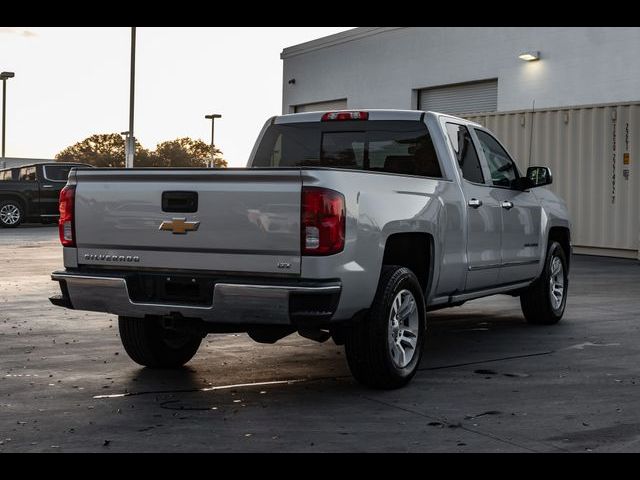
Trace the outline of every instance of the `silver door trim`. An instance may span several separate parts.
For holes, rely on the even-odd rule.
[[[499,268],[503,266],[503,264],[488,264],[484,265],[472,265],[468,266],[468,271],[472,271],[483,270],[488,269]]]
[[[493,264],[473,266],[469,266],[468,269],[470,271],[482,270],[487,269],[505,267],[518,266],[531,265],[539,263],[538,258],[533,260],[517,261],[506,262],[498,264]]]
[[[516,266],[520,266],[537,264],[541,261],[538,259],[532,259],[534,260],[515,261],[505,262],[501,265],[504,267]]]

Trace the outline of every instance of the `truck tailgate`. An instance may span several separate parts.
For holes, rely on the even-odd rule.
[[[300,275],[300,217],[302,181],[299,170],[191,169],[97,169],[78,171],[75,201],[76,237],[79,264],[158,269],[170,269]],[[197,198],[197,209],[192,202]]]

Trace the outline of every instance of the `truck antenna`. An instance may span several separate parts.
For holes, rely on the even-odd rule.
[[[534,120],[535,106],[535,99],[533,99],[531,121],[530,139],[529,152],[529,157],[527,167],[531,166],[532,152],[532,147],[534,124],[535,124]]]

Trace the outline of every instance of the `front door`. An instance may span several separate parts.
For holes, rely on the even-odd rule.
[[[534,194],[529,191],[512,190],[511,185],[514,180],[520,176],[517,167],[505,149],[492,135],[485,131],[476,129],[476,134],[494,186],[492,195],[499,203],[502,216],[501,265],[499,276],[499,284],[505,284],[519,282],[533,279],[537,275],[540,259],[540,252],[541,208]]]
[[[38,169],[38,179],[40,194],[40,216],[50,217],[59,215],[58,204],[60,192],[66,183],[66,175],[63,181],[59,178],[64,172],[68,175],[69,168],[64,165],[56,166],[48,166],[40,165]]]
[[[465,199],[465,204],[467,223],[467,268],[466,283],[464,289],[467,292],[495,286],[498,282],[498,275],[501,263],[501,209],[497,200],[492,194],[494,189],[485,182],[485,176],[476,150],[469,131],[466,126],[448,121],[445,125],[448,136],[457,159],[460,173],[462,177],[462,186]]]
[[[492,189],[486,186],[472,184],[464,181],[463,186],[467,212],[467,246],[468,268],[465,290],[468,292],[498,285],[501,262],[501,209],[499,204],[492,194]]]

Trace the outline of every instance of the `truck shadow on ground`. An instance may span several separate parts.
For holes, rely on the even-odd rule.
[[[564,331],[563,325],[541,326],[527,324],[521,314],[493,314],[485,312],[449,312],[443,313],[435,312],[431,314],[420,370],[431,370],[466,365],[478,364],[553,353],[558,344],[558,340]]]
[[[302,396],[310,389],[333,396],[349,392],[357,395],[373,391],[359,385],[351,378],[344,355],[334,356],[318,355],[318,349],[303,352],[299,361],[309,365],[311,371],[270,368],[267,364],[276,365],[290,363],[291,349],[278,349],[277,345],[262,348],[258,354],[266,358],[256,358],[250,371],[241,360],[228,359],[226,366],[209,365],[203,360],[196,365],[170,371],[141,368],[133,371],[129,378],[123,378],[126,396],[136,397],[154,395],[161,407],[176,410],[208,410],[226,403],[230,407],[244,406],[250,397],[255,404],[265,392],[286,394],[287,398]],[[474,365],[478,366],[476,373],[486,375],[497,374],[491,365],[505,360],[551,354],[558,342],[549,340],[551,332],[561,330],[561,326],[538,327],[526,324],[520,315],[494,315],[490,313],[448,312],[444,314],[431,313],[428,335],[418,376],[429,375],[426,371],[469,366],[474,371]],[[317,347],[321,349],[339,349],[330,341]],[[424,388],[415,381],[405,388]],[[503,373],[507,376],[529,376],[521,373]],[[252,346],[246,343],[247,355]],[[214,396],[217,403],[212,406]]]

